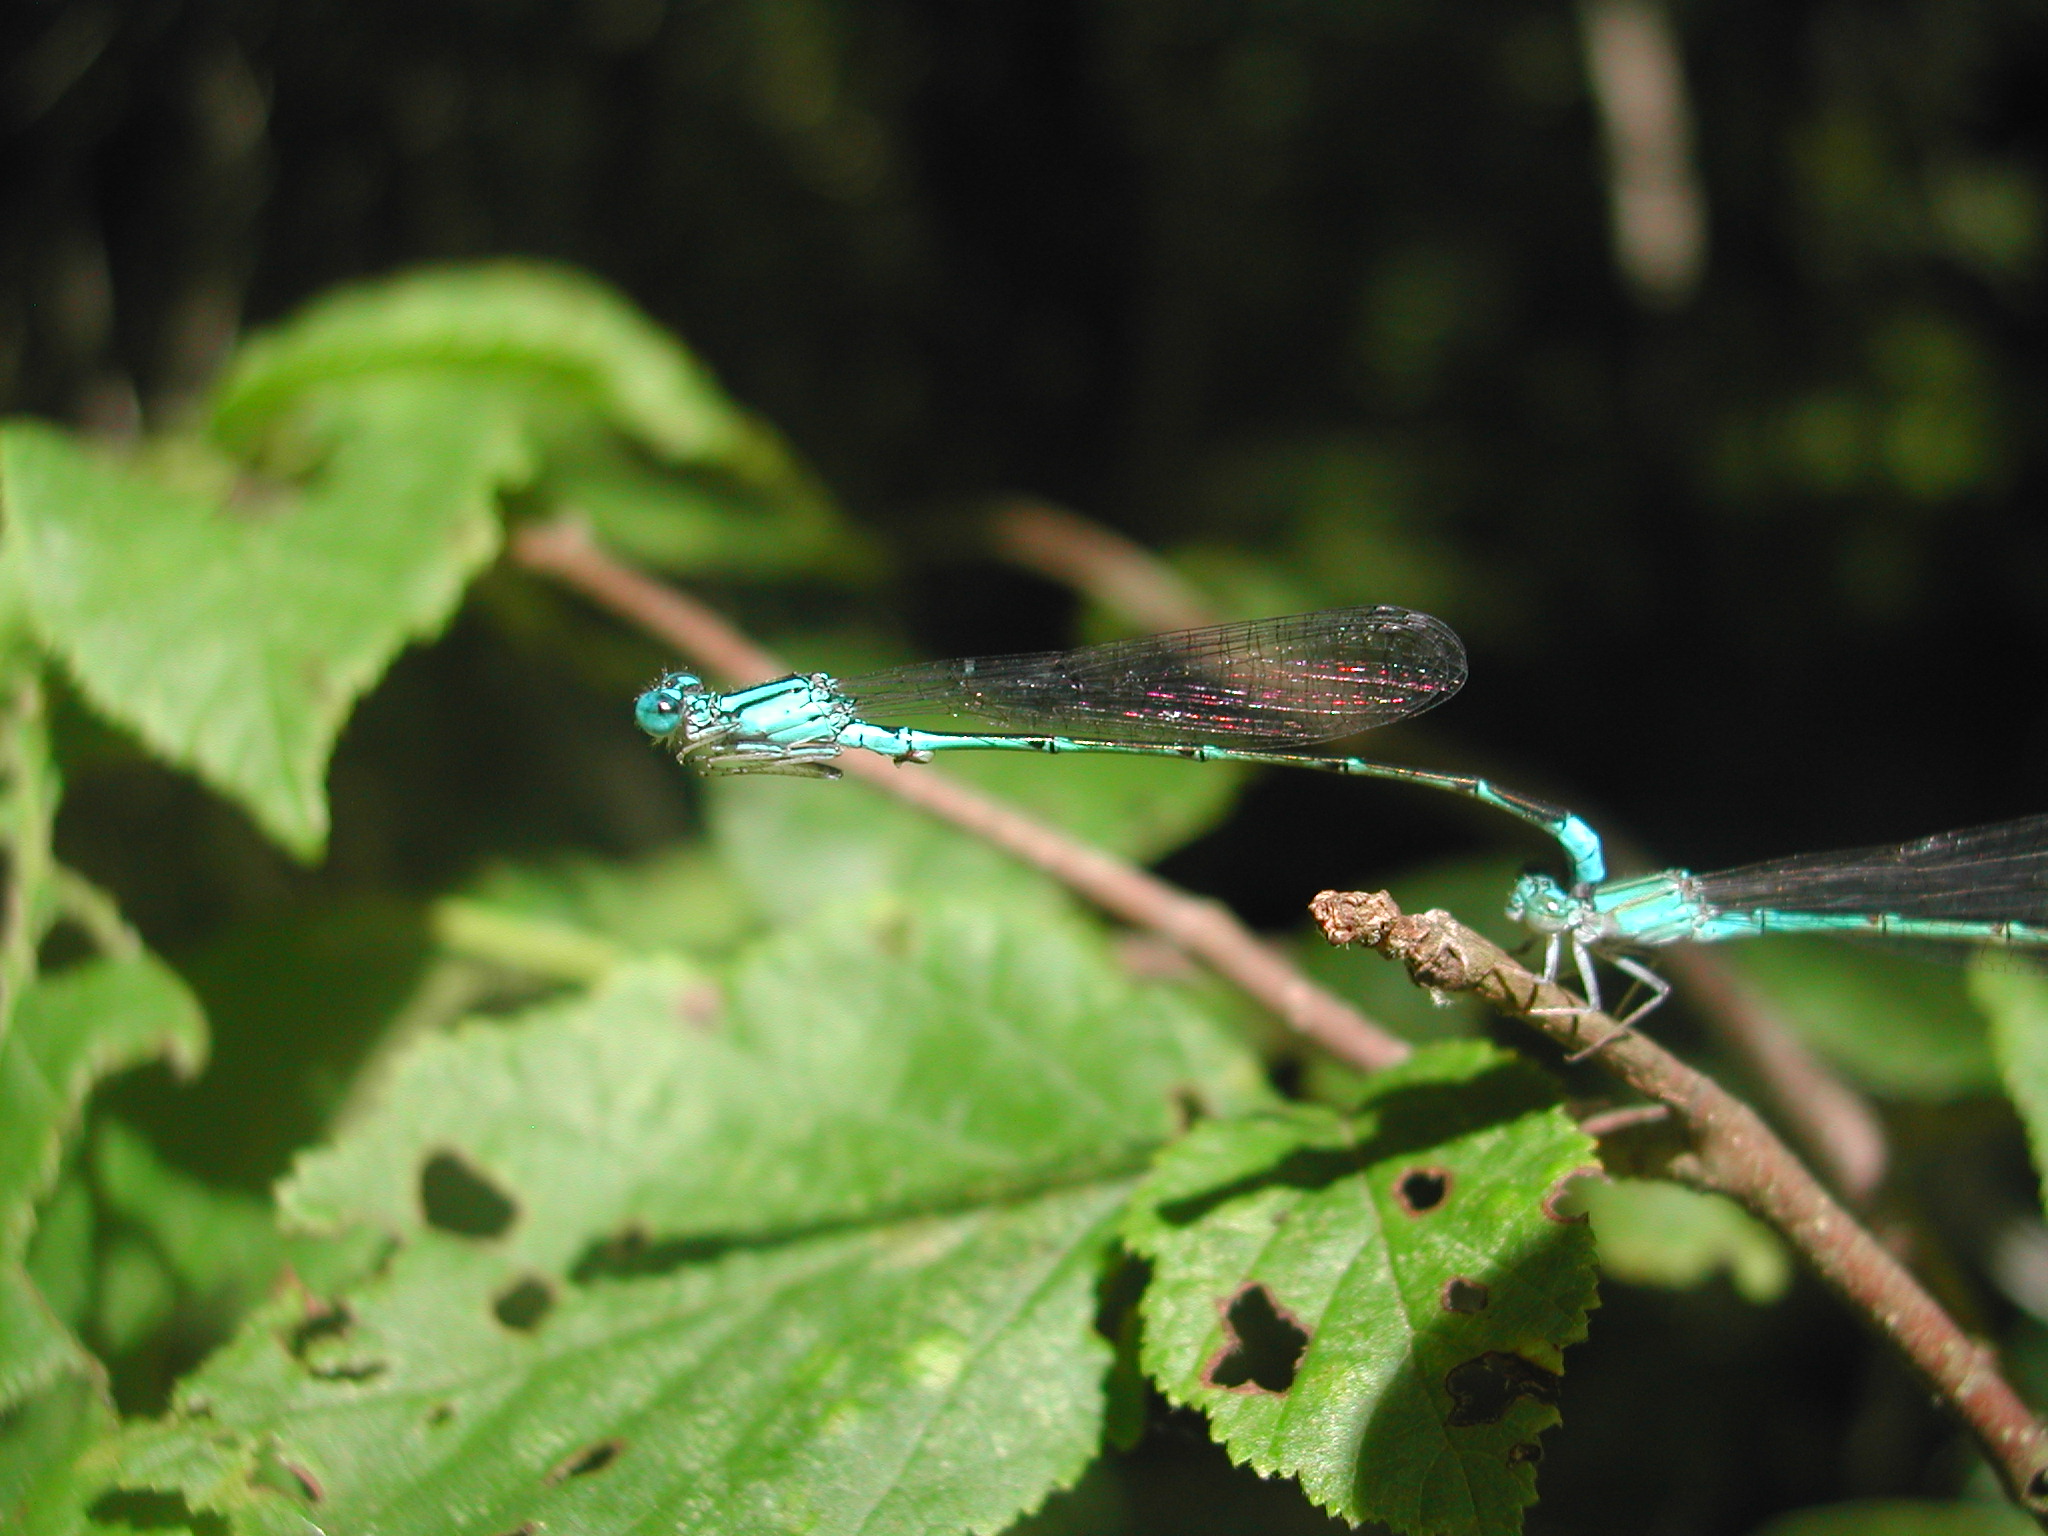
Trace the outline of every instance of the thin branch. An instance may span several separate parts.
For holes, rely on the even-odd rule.
[[[905,768],[861,751],[840,759],[844,771],[996,845],[1127,923],[1160,935],[1230,981],[1289,1025],[1351,1065],[1372,1071],[1406,1058],[1412,1048],[1303,975],[1217,903],[1196,897],[930,767]],[[524,527],[512,538],[512,557],[530,569],[550,575],[678,649],[706,669],[740,683],[764,681],[790,670],[707,607],[606,554],[579,523],[558,521]]]
[[[1815,1056],[1768,1004],[1724,959],[1699,946],[1681,944],[1662,957],[1663,968],[1677,975],[1691,1002],[1709,1019],[1717,1034],[1762,1085],[1781,1124],[1837,1191],[1854,1207],[1866,1207],[1884,1181],[1889,1155],[1885,1131],[1873,1106]]]
[[[1473,992],[1504,1012],[1523,1019],[1574,1052],[1598,1045],[1595,1061],[1645,1098],[1667,1107],[1681,1144],[1666,1168],[1674,1178],[1731,1196],[1783,1235],[1831,1287],[1901,1354],[1916,1375],[1964,1422],[2016,1501],[2048,1528],[2048,1435],[2002,1376],[1991,1348],[1967,1335],[1902,1265],[1835,1200],[1753,1109],[1639,1033],[1622,1034],[1611,1017],[1588,1011],[1574,995],[1537,977],[1489,941],[1440,910],[1406,917],[1385,893],[1324,892],[1310,907],[1331,943],[1364,945],[1403,962],[1418,983],[1436,990]]]
[[[1156,632],[1198,627],[1219,622],[1203,596],[1152,552],[1092,520],[1042,500],[1019,497],[1002,504],[990,521],[996,551],[1024,568],[1071,587],[1140,629]]]

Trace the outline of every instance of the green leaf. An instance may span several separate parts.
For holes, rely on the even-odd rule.
[[[293,1352],[305,1313],[277,1308],[184,1388],[182,1407],[205,1417],[170,1434],[192,1438],[207,1423],[250,1444],[265,1443],[320,1486],[323,1529],[493,1535],[532,1521],[563,1530],[990,1532],[1080,1472],[1097,1447],[1108,1345],[1089,1330],[1095,1280],[1127,1185],[1108,1181],[957,1216],[920,1218],[682,1265],[674,1273],[579,1285],[531,1280],[489,1249],[436,1233],[411,1245],[381,1281],[349,1298],[346,1325]],[[549,1296],[542,1322],[507,1327],[502,1300],[525,1284]],[[143,1472],[132,1456],[121,1464],[124,1480]],[[135,1449],[162,1450],[147,1431]]]
[[[855,780],[826,783],[784,778],[739,776],[714,780],[706,787],[712,841],[761,912],[773,919],[840,897],[909,890],[939,892],[995,888],[1010,893],[1052,891],[1052,882],[985,843]],[[1095,845],[1138,861],[1153,860],[1222,820],[1244,779],[1237,766],[1110,756],[1044,757],[961,753],[948,760],[944,769]],[[905,773],[931,770],[904,764]]]
[[[177,1281],[155,1249],[131,1236],[120,1235],[110,1241],[100,1264],[94,1321],[96,1338],[111,1358],[132,1351],[167,1322],[177,1302]]]
[[[1247,766],[1225,762],[1200,764],[1173,759],[1076,754],[1049,761],[1037,754],[961,753],[947,761],[947,767],[979,788],[1009,800],[1083,840],[1142,864],[1156,860],[1222,823],[1251,775]]]
[[[72,1536],[87,1529],[76,1468],[79,1456],[113,1432],[117,1419],[95,1372],[62,1375],[0,1417],[0,1528],[17,1536]]]
[[[314,1229],[362,1219],[402,1237],[422,1229],[421,1169],[451,1146],[526,1213],[500,1241],[544,1269],[572,1263],[592,1231],[619,1231],[628,1220],[731,1237],[999,1194],[1049,1178],[1120,1174],[1175,1131],[1190,1102],[1216,1113],[1263,1096],[1259,1070],[1172,990],[1128,981],[1082,922],[1033,911],[1027,923],[981,902],[908,908],[892,903],[834,907],[749,951],[720,989],[694,969],[660,961],[623,966],[600,995],[512,1031],[482,1023],[421,1043],[387,1087],[377,1113],[340,1144],[305,1155],[280,1195],[288,1220]],[[530,1077],[535,1101],[525,1115],[482,1114],[474,1130],[448,1121],[450,1107],[478,1100],[478,1082]]]
[[[2028,1536],[2040,1528],[2023,1513],[2010,1505],[1971,1501],[1867,1500],[1817,1507],[1778,1517],[1756,1531],[1756,1536]]]
[[[321,1498],[306,1510],[326,1529],[496,1536],[529,1520],[562,1530],[993,1532],[1078,1475],[1099,1446],[1112,1347],[1094,1328],[1098,1286],[1135,1170],[1196,1105],[1218,1112],[1267,1100],[1257,1065],[1171,992],[1129,981],[1086,924],[983,903],[834,908],[751,949],[708,995],[704,976],[658,961],[622,964],[597,996],[424,1039],[397,1064],[375,1106],[335,1145],[306,1157],[282,1194],[287,1213],[306,1224],[375,1223],[399,1241],[379,1275],[326,1306],[303,1294],[281,1297],[183,1386],[172,1418],[128,1433],[105,1473],[111,1486],[179,1493],[195,1508],[229,1510],[261,1481],[265,1455]]]
[[[25,1261],[28,1277],[52,1314],[68,1329],[76,1332],[88,1316],[95,1276],[95,1217],[90,1186],[81,1168],[70,1168],[38,1214]]]
[[[698,359],[612,289],[580,272],[527,260],[426,269],[341,290],[245,345],[215,395],[211,425],[217,440],[250,453],[290,426],[308,398],[386,378],[439,377],[453,386],[518,392],[522,419],[545,450],[538,500],[589,520],[605,540],[646,563],[693,573],[753,575],[806,571],[841,577],[869,572],[875,562],[813,477],[771,427],[730,400]]]
[[[468,887],[465,900],[503,914],[548,922],[631,952],[709,954],[730,951],[757,923],[738,881],[701,844],[679,844],[634,865],[593,859],[561,859],[542,865],[503,864],[490,868]]]
[[[214,395],[212,429],[225,442],[251,447],[289,418],[306,394],[334,382],[359,382],[381,375],[449,371],[497,380],[528,378],[553,384],[564,398],[596,413],[615,428],[674,460],[720,460],[740,452],[760,429],[732,404],[701,363],[606,285],[569,268],[515,260],[423,269],[392,279],[346,287],[306,308],[287,323],[244,344]]]
[[[1996,1069],[1982,1016],[1970,1005],[1961,969],[1901,954],[1815,937],[1786,935],[1726,947],[1728,959],[1798,1033],[1838,1067],[1875,1092],[1899,1098],[1945,1099],[1997,1090]]]
[[[1610,1182],[1589,1182],[1578,1192],[1597,1237],[1601,1271],[1609,1278],[1642,1285],[1679,1289],[1696,1287],[1725,1271],[1739,1294],[1755,1304],[1769,1303],[1782,1296],[1792,1278],[1789,1256],[1774,1233],[1725,1196],[1694,1190],[1668,1181],[1623,1179]]]
[[[1564,1179],[1593,1165],[1592,1145],[1564,1115],[1542,1074],[1478,1041],[1439,1045],[1372,1079],[1352,1115],[1317,1108],[1201,1126],[1162,1155],[1135,1202],[1125,1238],[1155,1266],[1144,1304],[1146,1368],[1170,1400],[1203,1408],[1232,1457],[1264,1474],[1296,1475],[1311,1498],[1344,1518],[1418,1532],[1514,1532],[1534,1494],[1535,1438],[1554,1422],[1563,1347],[1582,1338],[1594,1295],[1593,1248],[1587,1228],[1554,1212]]]
[[[92,1084],[112,1071],[161,1057],[187,1072],[196,1069],[205,1052],[204,1023],[183,984],[159,962],[141,955],[132,958],[94,960],[39,980],[19,1001],[12,1031],[0,1045],[0,1409],[14,1402],[76,1357],[68,1332],[37,1296],[22,1268],[35,1218],[35,1205],[56,1180],[62,1145]]]
[[[287,1261],[287,1244],[277,1229],[269,1205],[246,1194],[213,1188],[165,1164],[143,1138],[117,1122],[103,1119],[97,1126],[92,1153],[96,1183],[107,1209],[147,1233],[183,1288],[239,1308],[267,1290]]]
[[[1991,1042],[2005,1087],[2025,1126],[2036,1173],[2042,1184],[2044,1205],[2048,1207],[2048,980],[2034,973],[2000,969],[1981,963],[1970,972],[1969,985],[1972,997],[1990,1021]]]
[[[299,491],[242,480],[217,461],[160,462],[152,473],[94,456],[48,428],[17,422],[0,435],[0,492],[6,500],[8,560],[41,640],[64,659],[88,700],[163,755],[244,804],[266,831],[302,858],[317,855],[327,834],[324,770],[335,739],[354,704],[407,642],[436,634],[454,610],[470,577],[494,556],[499,540],[496,495],[528,474],[530,456],[509,401],[472,382],[387,378],[327,396],[300,423],[316,467]]]

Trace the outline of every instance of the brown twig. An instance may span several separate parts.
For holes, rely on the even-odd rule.
[[[1198,627],[1219,621],[1202,595],[1150,551],[1092,520],[1044,501],[1018,496],[999,507],[990,521],[996,550],[1015,564],[1073,588],[1140,629],[1155,632]]]
[[[1215,902],[1194,897],[1131,864],[1083,843],[935,769],[901,767],[864,752],[851,752],[839,761],[843,770],[998,846],[1124,921],[1160,935],[1234,984],[1288,1024],[1346,1062],[1370,1071],[1409,1056],[1411,1047],[1311,981]],[[580,524],[564,520],[524,527],[512,538],[512,556],[530,569],[548,574],[650,632],[713,672],[743,684],[783,675],[789,670],[707,607],[607,555]]]
[[[1872,1105],[1817,1058],[1727,961],[1700,946],[1674,946],[1659,962],[1684,985],[1688,999],[1706,1016],[1718,1035],[1763,1087],[1780,1122],[1835,1190],[1856,1208],[1866,1207],[1884,1181],[1889,1153],[1884,1129]]]
[[[1666,1167],[1671,1176],[1733,1197],[1783,1235],[1823,1279],[1896,1349],[1920,1378],[1967,1426],[2017,1502],[2048,1527],[2048,1435],[2005,1380],[1989,1347],[1967,1335],[1900,1263],[1841,1207],[1753,1109],[1640,1034],[1621,1033],[1612,1019],[1528,971],[1496,946],[1440,910],[1406,916],[1385,893],[1324,892],[1310,908],[1332,943],[1359,943],[1405,963],[1417,983],[1442,991],[1471,991],[1503,1011],[1525,1020],[1574,1052],[1600,1046],[1594,1060],[1645,1098],[1667,1107],[1683,1142]]]

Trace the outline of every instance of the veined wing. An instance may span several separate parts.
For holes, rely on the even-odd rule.
[[[871,723],[890,724],[906,714],[939,714],[1004,734],[1059,734],[1097,741],[1142,744],[1206,743],[1274,750],[1332,740],[1417,714],[1453,696],[1467,676],[1464,647],[1449,627],[1429,615],[1389,606],[1333,610],[1143,637],[1061,652],[1043,652],[919,664],[841,681],[840,688]]]
[[[1906,843],[1806,855],[1754,864],[1698,877],[1701,894],[1712,905],[1727,910],[1773,909],[1792,912],[1886,914],[1912,919],[2048,924],[2048,814],[1936,835]]]

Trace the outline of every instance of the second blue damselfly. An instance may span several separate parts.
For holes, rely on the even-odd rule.
[[[1570,947],[1590,1008],[1601,1007],[1592,956],[1597,952],[1649,989],[1649,996],[1622,1021],[1626,1029],[1666,997],[1670,985],[1622,950],[1786,933],[1822,933],[1853,938],[1911,942],[1957,953],[1982,949],[2048,954],[2048,816],[2036,816],[1897,844],[1802,855],[1703,874],[1680,870],[1564,888],[1543,874],[1523,875],[1511,895],[1507,914],[1548,938],[1544,979],[1556,980],[1565,946]]]
[[[849,751],[867,751],[901,762],[921,762],[949,750],[1124,753],[1297,766],[1447,789],[1505,811],[1553,836],[1568,854],[1574,887],[1597,884],[1606,874],[1599,839],[1579,817],[1485,780],[1306,750],[1417,714],[1453,696],[1467,677],[1464,648],[1450,628],[1428,615],[1388,605],[1334,610],[1150,636],[1072,650],[923,663],[841,680],[824,673],[799,674],[721,694],[690,673],[670,673],[638,698],[635,719],[687,764],[707,773],[774,773],[835,776],[832,760]],[[934,716],[970,729],[927,729],[902,722]]]

